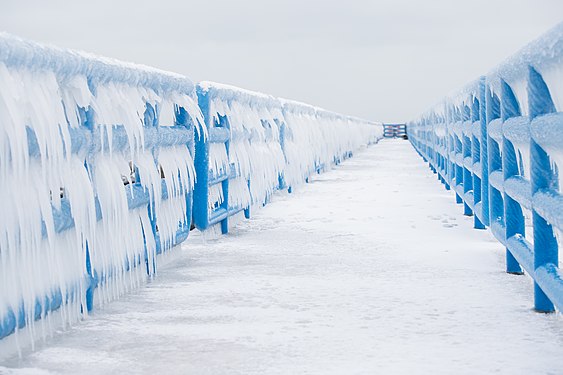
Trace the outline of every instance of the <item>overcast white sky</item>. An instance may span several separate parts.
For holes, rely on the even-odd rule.
[[[321,1],[293,0],[278,1],[256,0],[203,0],[193,1],[171,0],[0,0],[0,29],[26,38],[154,66],[184,74],[195,81],[210,80],[226,83],[306,102],[332,110],[384,122],[407,121],[426,109],[446,94],[484,73],[525,44],[563,20],[563,0],[372,0]]]

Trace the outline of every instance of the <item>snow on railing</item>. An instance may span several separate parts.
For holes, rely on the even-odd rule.
[[[227,229],[227,218],[236,212],[264,204],[275,190],[299,184],[312,173],[339,162],[360,147],[381,139],[381,126],[316,108],[224,85],[203,83],[196,88],[186,77],[151,68],[37,44],[0,33],[0,213],[0,340],[26,327],[26,341],[32,342],[52,332],[52,312],[56,310],[66,327],[95,307],[111,301],[154,275],[157,269],[157,255],[186,239],[194,219],[198,227],[203,230],[220,221]],[[24,337],[16,334],[16,343]]]
[[[318,173],[351,156],[354,151],[367,144],[377,142],[382,136],[382,127],[378,124],[355,118],[334,113],[302,103],[276,98],[271,96],[217,83],[204,82],[197,85],[199,104],[204,115],[208,136],[196,136],[196,164],[197,180],[194,193],[194,223],[202,231],[220,222],[222,233],[228,233],[228,218],[242,211],[248,219],[252,205],[265,205],[274,191],[287,188],[290,192],[293,187],[306,181],[312,173]]]
[[[413,145],[447,188],[455,191],[457,203],[463,203],[465,215],[474,215],[474,228],[482,229],[488,226],[497,239],[506,246],[506,266],[509,273],[522,274],[523,270],[534,279],[535,309],[542,312],[563,311],[563,276],[559,260],[559,250],[563,243],[563,194],[561,190],[563,175],[560,171],[563,167],[563,27],[562,23],[490,72],[450,97],[408,125],[408,135]]]
[[[195,178],[193,160],[193,133],[203,119],[197,105],[194,85],[184,77],[140,66],[95,57],[82,53],[46,47],[5,35],[0,35],[0,196],[0,339],[26,326],[31,338],[48,334],[49,319],[43,319],[54,310],[59,310],[64,325],[71,324],[95,305],[102,305],[138,285],[156,271],[156,255],[187,237],[191,218],[191,194]]]
[[[366,145],[378,142],[382,137],[383,130],[381,124],[339,114],[298,102],[280,99],[283,105],[282,137],[281,138],[282,148],[286,163],[281,182],[282,187],[291,191],[293,187],[309,180],[310,175],[330,169],[332,165],[338,165],[344,160],[352,156],[355,151]]]

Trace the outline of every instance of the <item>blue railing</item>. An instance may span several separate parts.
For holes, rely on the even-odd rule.
[[[0,34],[0,213],[0,340],[26,326],[33,332],[34,322],[58,310],[68,325],[96,306],[116,298],[157,272],[157,255],[185,240],[194,225],[203,231],[217,224],[227,233],[229,217],[243,210],[249,218],[251,206],[265,204],[276,189],[290,189],[311,175],[350,156],[358,148],[382,138],[380,125],[265,95],[217,84],[200,84],[196,87],[185,77],[146,67],[93,57],[87,54],[47,47]]]
[[[311,174],[318,173],[351,156],[354,150],[365,144],[377,142],[382,133],[380,125],[363,120],[334,113],[307,105],[217,83],[204,82],[197,85],[198,102],[203,114],[207,133],[196,137],[196,157],[195,162],[197,178],[194,194],[194,223],[198,229],[203,230],[220,223],[222,233],[228,233],[230,217],[243,211],[246,218],[250,218],[251,206],[256,205],[265,205],[274,191],[284,189],[291,192],[294,186],[306,182]]]
[[[178,178],[175,174],[188,175],[190,171],[176,170],[182,163],[170,163],[169,153],[179,153],[190,160],[194,152],[194,127],[199,126],[194,84],[183,77],[143,67],[95,58],[84,54],[50,48],[3,35],[0,39],[0,100],[2,113],[0,135],[3,162],[0,166],[2,198],[1,212],[6,216],[0,225],[1,292],[0,297],[0,339],[62,307],[80,314],[93,308],[95,292],[99,294],[98,303],[108,301],[134,285],[137,281],[126,281],[123,274],[136,270],[152,276],[156,271],[156,255],[187,238],[190,226],[192,201],[190,178]],[[181,211],[162,208],[171,202],[181,206]],[[95,233],[113,234],[101,240]],[[137,109],[125,115],[121,111]],[[66,311],[67,319],[74,314]]]
[[[560,233],[563,229],[563,197],[561,193],[561,170],[563,159],[563,24],[554,29],[528,46],[485,76],[470,84],[458,93],[448,98],[418,119],[408,124],[408,135],[413,145],[447,189],[454,190],[457,203],[463,203],[465,215],[474,215],[474,226],[478,229],[489,227],[494,236],[506,247],[506,269],[509,273],[520,274],[524,271],[534,279],[535,310],[545,312],[563,309],[563,277],[559,262]]]
[[[384,131],[383,136],[386,138],[403,138],[407,136],[406,124],[385,124],[384,122],[383,127]]]

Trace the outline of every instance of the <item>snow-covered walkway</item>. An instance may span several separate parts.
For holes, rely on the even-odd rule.
[[[158,374],[288,374],[461,373],[563,374],[563,320],[560,315],[541,315],[532,311],[532,283],[527,277],[504,274],[504,250],[487,231],[472,230],[472,218],[464,217],[451,192],[446,192],[406,140],[385,140],[361,153],[330,172],[320,175],[291,195],[279,195],[249,221],[243,221],[227,236],[205,242],[196,234],[176,253],[175,259],[162,268],[157,280],[101,310],[69,331],[57,335],[46,344],[3,366],[42,369],[58,373],[79,374],[137,373]]]

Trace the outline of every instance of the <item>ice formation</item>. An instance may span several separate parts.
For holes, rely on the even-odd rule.
[[[158,255],[186,238],[191,226],[194,187],[197,179],[193,157],[206,158],[209,176],[225,182],[211,186],[203,203],[210,212],[225,204],[236,211],[265,203],[274,191],[301,183],[312,173],[328,168],[364,145],[381,139],[382,128],[376,124],[326,111],[318,108],[224,85],[205,83],[199,87],[209,92],[210,127],[223,126],[228,138],[222,142],[209,142],[205,120],[198,104],[195,86],[185,77],[151,68],[35,44],[2,34],[0,40],[0,192],[3,198],[0,207],[0,339],[25,328],[31,342],[50,333],[43,324],[34,324],[38,319],[50,321],[52,310],[60,311],[64,327],[85,315],[94,306],[104,305],[138,286],[157,271]],[[207,154],[195,155],[194,136],[208,143]]]
[[[4,197],[0,206],[0,339],[27,326],[26,333],[33,337],[44,336],[50,332],[36,332],[34,321],[46,318],[53,309],[61,310],[65,326],[88,312],[93,303],[101,305],[137,286],[156,271],[156,253],[175,245],[178,232],[189,230],[191,215],[191,193],[194,183],[193,132],[201,131],[202,115],[197,106],[193,84],[186,78],[152,69],[38,45],[2,34],[0,42],[0,193]]]
[[[209,143],[209,173],[211,177],[233,174],[229,180],[228,206],[233,212],[254,205],[263,205],[274,191],[280,188],[293,187],[302,183],[313,173],[326,169],[346,158],[354,151],[371,142],[375,142],[382,137],[382,127],[378,124],[355,118],[334,113],[302,103],[291,101],[218,83],[204,82],[198,84],[198,89],[209,111],[207,125],[210,131],[214,128],[228,128],[229,136],[226,142]],[[223,188],[222,184],[216,184],[209,187],[208,216],[224,202]]]
[[[490,225],[494,236],[507,246],[509,261],[513,255],[552,301],[546,301],[542,294],[536,293],[536,310],[551,311],[554,305],[561,309],[561,272],[557,250],[561,250],[561,230],[563,226],[562,168],[563,164],[563,133],[561,129],[563,122],[562,102],[563,74],[563,22],[545,34],[531,43],[460,92],[444,99],[440,106],[446,109],[446,116],[440,119],[434,108],[409,124],[413,144],[440,174],[440,178],[452,184],[462,198],[466,206],[470,207],[476,197],[473,184],[484,179],[482,174],[488,172],[489,185],[478,186],[481,192],[490,192],[489,205],[473,210],[477,217],[490,211]],[[463,181],[451,171],[453,165],[462,166],[459,143],[453,135],[460,138],[459,121],[467,119],[462,115],[471,102],[465,99],[468,94],[481,101],[480,115],[487,114],[486,133],[482,135],[479,123],[474,129],[474,141],[488,145],[488,155],[480,155],[481,148],[464,155],[463,164],[466,169]],[[445,142],[449,152],[445,153],[442,148],[444,132],[436,130],[440,121],[448,123]],[[551,245],[552,236],[556,237],[557,247]],[[468,123],[465,133],[470,134],[471,130]],[[469,156],[481,163],[472,163]],[[447,172],[441,171],[445,162]],[[436,150],[443,158],[436,156]]]
[[[293,186],[301,183],[314,172],[325,169],[329,169],[334,163],[338,163],[363,146],[371,142],[375,142],[382,137],[382,127],[370,122],[352,117],[341,115],[301,103],[287,100],[283,100],[283,110],[286,128],[286,134],[284,142],[284,153],[286,157],[286,163],[284,178],[288,186]],[[323,142],[318,142],[319,138]]]

